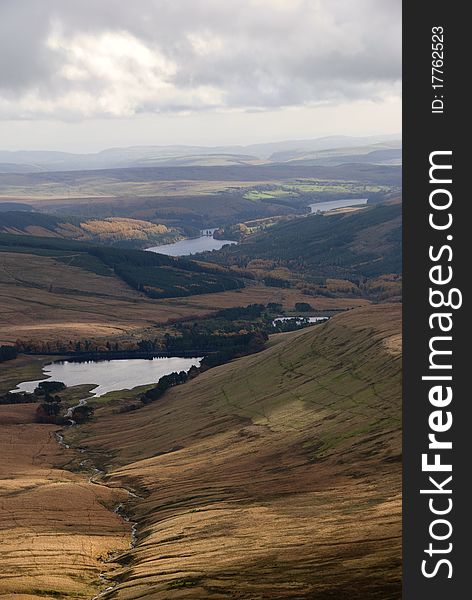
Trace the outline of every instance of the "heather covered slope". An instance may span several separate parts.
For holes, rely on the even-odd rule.
[[[400,380],[400,305],[378,305],[352,310],[310,330],[279,336],[267,350],[211,370],[184,385],[170,390],[162,399],[136,412],[116,415],[108,408],[97,411],[97,420],[82,432],[80,443],[88,447],[109,471],[109,485],[134,487],[145,498],[134,505],[133,519],[138,521],[136,547],[121,557],[122,568],[113,591],[104,597],[125,600],[141,598],[247,599],[300,598],[370,599],[387,600],[400,598],[400,495],[401,491]]]
[[[114,490],[92,483],[85,474],[72,473],[68,469],[70,460],[82,460],[82,455],[59,446],[54,435],[57,426],[34,423],[35,404],[0,405],[0,450],[2,458],[0,465],[0,599],[5,600],[37,600],[72,599],[91,600],[101,582],[99,576],[114,565],[103,562],[110,553],[124,551],[129,545],[131,526],[109,509],[128,497],[124,490]]]

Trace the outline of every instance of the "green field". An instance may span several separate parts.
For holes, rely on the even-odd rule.
[[[363,185],[353,182],[346,182],[318,181],[316,182],[309,182],[291,185],[285,185],[279,188],[271,189],[269,185],[266,189],[252,189],[245,193],[244,197],[253,200],[259,200],[277,198],[292,198],[303,197],[308,194],[322,194],[324,198],[329,198],[329,195],[339,196],[341,194],[345,194],[348,198],[352,195],[379,193],[383,192],[387,193],[391,191],[391,187],[378,185]]]

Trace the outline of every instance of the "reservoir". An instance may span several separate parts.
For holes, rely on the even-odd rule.
[[[293,322],[297,324],[302,324],[309,323],[311,324],[325,321],[330,318],[326,316],[315,317],[311,316],[310,317],[300,316],[285,316],[283,317],[278,317],[273,320],[272,325],[276,326],[281,323],[288,322],[288,323]]]
[[[235,244],[238,242],[231,240],[221,240],[213,238],[214,229],[204,229],[201,233],[200,237],[181,240],[170,244],[166,244],[148,248],[146,249],[149,251],[176,257],[183,256],[187,256],[207,251],[218,250],[227,244]]]
[[[175,257],[188,256],[209,251],[221,249],[224,245],[239,243],[233,240],[222,240],[213,238],[213,234],[216,229],[203,229],[199,237],[182,240],[173,243],[156,246],[148,248],[145,250]],[[311,213],[326,212],[334,209],[358,206],[367,205],[367,198],[355,199],[341,199],[309,204]]]
[[[351,198],[352,199],[342,199],[309,204],[309,206],[311,213],[324,212],[336,209],[356,206],[367,205],[368,198],[355,199]]]
[[[97,386],[90,391],[91,397],[99,397],[109,392],[127,389],[132,389],[138,386],[157,383],[160,378],[173,372],[187,371],[193,366],[199,366],[202,358],[164,357],[166,358],[138,359],[124,359],[78,362],[63,361],[51,363],[42,368],[45,376],[42,380],[21,382],[13,392],[33,392],[41,381],[61,381],[68,387],[77,385],[92,384]]]

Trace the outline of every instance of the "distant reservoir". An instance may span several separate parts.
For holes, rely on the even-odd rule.
[[[201,235],[199,237],[182,240],[172,243],[152,247],[145,249],[148,251],[176,257],[193,255],[198,253],[221,249],[224,245],[231,244],[238,244],[233,240],[226,240],[216,239],[212,236],[216,229],[209,228],[201,231]],[[326,212],[335,209],[367,205],[367,198],[355,199],[341,199],[309,204],[311,213]]]
[[[358,199],[354,199],[341,199],[310,204],[308,205],[312,213],[325,212],[336,209],[343,208],[367,205],[368,199],[366,198]]]
[[[146,249],[149,251],[176,257],[183,256],[187,256],[203,252],[221,249],[225,244],[236,244],[237,242],[233,240],[224,240],[216,239],[212,236],[217,229],[203,229],[199,237],[182,240],[170,244],[166,244],[148,248]]]

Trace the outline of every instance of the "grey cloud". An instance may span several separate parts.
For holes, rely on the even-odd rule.
[[[20,92],[33,85],[37,85],[47,81],[55,64],[55,56],[47,48],[45,43],[49,27],[49,17],[41,9],[39,3],[25,2],[16,2],[12,0],[4,0],[0,6],[0,89]]]
[[[69,117],[65,99],[67,93],[109,95],[114,89],[107,90],[108,83],[97,76],[72,81],[64,77],[61,69],[69,60],[64,50],[48,48],[47,41],[55,27],[59,27],[65,40],[80,34],[96,37],[106,32],[129,33],[154,52],[159,52],[175,64],[175,71],[166,75],[166,83],[174,87],[175,93],[135,93],[129,100],[129,110],[136,112],[153,112],[208,109],[216,106],[212,100],[191,92],[207,85],[220,93],[217,105],[221,108],[253,108],[295,106],[355,99],[375,99],[397,93],[401,75],[401,0],[207,0],[140,0],[134,3],[115,0],[3,0],[0,4],[0,115],[14,117],[17,109],[31,117],[40,116],[45,109],[39,102],[51,102],[56,115]],[[216,45],[209,53],[199,53],[192,43],[192,36]],[[96,108],[97,114],[106,115],[108,108],[105,100]],[[28,106],[27,94],[35,93],[36,102]],[[22,108],[14,108],[19,101]]]

